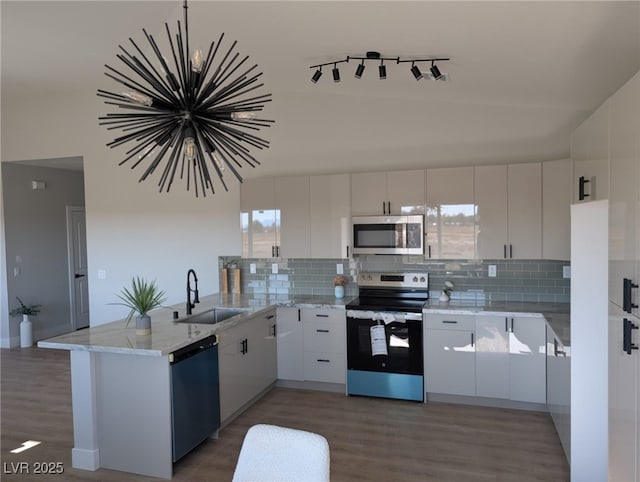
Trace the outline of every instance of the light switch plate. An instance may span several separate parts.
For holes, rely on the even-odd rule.
[[[256,264],[254,263],[250,263],[250,274],[256,274]]]
[[[278,265],[277,263],[273,263],[272,266],[272,274],[278,274]]]
[[[97,273],[98,279],[102,279],[102,280],[106,279],[106,270],[100,269]]]
[[[489,265],[488,268],[488,276],[491,277],[496,277],[497,275],[497,266],[495,265]]]
[[[337,265],[336,263],[336,273],[338,274],[342,274],[344,273],[343,269],[343,265],[342,263],[338,263]]]
[[[569,266],[563,266],[563,278],[571,278],[571,267]]]

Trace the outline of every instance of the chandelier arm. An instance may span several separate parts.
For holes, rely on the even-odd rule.
[[[231,100],[245,95],[251,92],[264,86],[263,83],[251,86],[247,85],[241,87],[232,94],[234,95],[228,95],[221,99],[214,99],[217,101],[211,107],[215,106],[216,109],[223,108],[227,105],[234,104],[224,104],[220,105],[220,102],[227,102]],[[261,94],[266,96],[270,96],[272,94]],[[242,99],[239,101],[243,101]]]
[[[227,95],[234,93],[243,88],[257,81],[257,80],[262,74],[262,72],[255,74],[250,77],[246,76],[257,66],[253,66],[245,72],[240,76],[235,79],[222,88],[213,96],[206,100],[209,105],[212,102],[219,102],[225,99]]]
[[[148,65],[150,70],[155,74],[155,78],[158,79],[160,84],[163,88],[166,94],[165,96],[170,103],[177,103],[179,99],[174,93],[171,87],[168,82],[161,74],[152,63],[145,54],[131,38],[129,38],[130,41],[135,48]],[[142,63],[138,61],[134,55],[134,61],[137,61],[142,67]]]
[[[220,85],[224,84],[228,80],[249,58],[249,56],[246,56],[234,66],[234,62],[236,61],[239,56],[238,52],[231,61],[226,67],[224,72],[221,73],[221,78],[216,82]],[[256,68],[258,66],[255,65],[249,69],[247,73]],[[246,74],[238,76],[241,77]],[[228,69],[232,69],[227,72]]]
[[[164,168],[158,184],[161,193],[168,180],[166,192],[169,192],[171,186],[178,166],[178,149],[173,149],[166,164]]]
[[[225,132],[218,129],[216,127],[208,126],[211,133],[210,134],[211,136],[216,138],[220,143],[225,145],[234,155],[243,156],[241,155],[245,154],[249,155],[249,149],[241,144],[236,139],[229,135]],[[239,167],[242,167],[242,165],[234,159],[234,160]]]
[[[155,91],[153,97],[159,97],[164,98],[166,102],[174,102],[174,98],[169,91],[166,91],[160,80],[160,77],[155,75],[154,73],[150,71],[135,57],[130,54],[120,45],[121,50],[130,58],[120,54],[117,57],[151,86]],[[109,67],[112,70],[124,77],[126,76],[114,69]]]
[[[215,43],[211,42],[207,55],[202,65],[200,73],[196,73],[194,76],[195,78],[195,82],[193,88],[194,105],[198,105],[201,90],[204,82],[206,78],[206,74],[208,69],[208,64],[214,48],[214,44]]]
[[[214,194],[212,181],[209,172],[208,168],[205,162],[204,152],[202,148],[202,138],[196,125],[194,127],[195,134],[198,141],[196,144],[198,155],[196,159],[197,163],[193,165],[197,165],[198,169],[199,177],[203,193],[203,197],[206,197],[206,187],[208,184],[211,188]],[[195,182],[195,171],[194,174],[194,184]]]
[[[222,94],[211,97],[208,101],[202,104],[202,107],[209,109],[210,108],[216,108],[221,104],[237,97],[242,96],[265,85],[263,84],[255,84],[257,81],[257,77],[245,80],[239,84],[234,86],[233,88]]]
[[[218,65],[218,66],[212,76],[211,80],[214,85],[219,84],[218,80],[220,75],[220,73],[228,58],[230,54],[231,54],[237,43],[237,41],[234,41],[225,55]],[[238,55],[237,53],[236,56]]]
[[[116,70],[107,65],[104,66],[106,67],[122,77],[123,78],[119,78],[108,72],[105,72],[105,76],[112,79],[121,84],[133,90],[137,91],[150,97],[153,99],[155,93],[149,90],[145,87],[138,83],[130,79]]]
[[[166,72],[166,76],[172,78],[177,84],[177,80],[175,80],[175,75],[171,71],[156,42],[152,35],[148,34],[144,28],[143,31],[145,35],[163,70]],[[185,102],[183,98],[182,93],[179,88],[175,93],[176,99],[175,103]],[[171,41],[168,24],[165,22],[165,27],[167,31],[169,38],[169,42],[171,46],[173,52],[173,47]]]
[[[217,53],[225,33],[222,33],[219,38],[218,42],[215,46],[213,52],[210,51],[206,61],[203,67],[201,79],[201,83],[200,90],[196,99],[196,104],[198,104],[205,98],[209,95],[204,92],[213,92],[215,89],[214,79],[210,77],[205,86],[204,82],[208,75],[214,59]],[[212,47],[214,44],[212,41]]]
[[[218,139],[220,144],[221,149],[225,152],[227,152],[229,156],[238,167],[241,168],[244,166],[234,157],[239,157],[250,167],[255,168],[255,164],[250,160],[253,159],[249,154],[241,152],[240,150],[236,149],[236,145],[235,141],[232,141],[223,136],[219,135]],[[251,159],[248,159],[244,156],[247,156]]]
[[[175,36],[176,42],[176,51],[174,54],[174,59],[176,63],[176,66],[180,75],[180,80],[182,88],[183,96],[185,100],[185,105],[188,109],[191,105],[188,71],[190,70],[188,66],[189,61],[188,59],[188,55],[184,50],[185,48],[182,33],[181,23],[178,20],[178,32]],[[177,58],[175,56],[177,52]]]
[[[228,136],[232,137],[238,141],[243,141],[257,148],[262,149],[268,147],[269,143],[262,139],[249,133],[241,131],[227,124],[223,124],[221,123],[214,127],[214,129],[225,132]],[[244,149],[247,151],[249,150],[240,145]]]
[[[142,129],[132,132],[126,134],[115,139],[111,142],[106,145],[110,147],[114,147],[120,145],[133,139],[138,136],[143,134],[149,131],[149,129],[153,129],[156,131],[171,129],[171,122],[165,121],[149,128]]]
[[[214,147],[222,161],[232,172],[239,182],[243,183],[243,179],[233,165],[233,163],[228,160],[227,157],[234,158],[223,145],[210,139],[211,143]],[[217,168],[217,164],[212,154],[208,153],[211,160]],[[241,164],[234,160],[234,161],[240,168]],[[222,181],[222,174],[221,179]]]
[[[203,141],[203,137],[201,132],[196,131],[199,140],[198,144],[199,148],[200,170],[204,174],[204,178],[205,184],[209,186],[213,194],[216,194],[213,186],[213,181],[207,165],[205,161],[205,153],[202,149]],[[215,162],[211,153],[207,152],[212,161],[212,164],[215,170],[219,180],[220,180],[225,190],[228,191],[228,187],[224,181],[222,173]],[[203,192],[205,192],[205,185],[203,185]]]
[[[222,99],[223,99],[227,92],[231,90],[235,91],[243,86],[239,84],[245,85],[247,81],[246,77],[240,76],[225,86],[221,88],[214,94],[215,88],[220,87],[219,84],[214,84],[206,94],[202,100],[199,105],[202,107],[206,107],[214,105]],[[247,83],[255,82],[255,79],[254,79]]]
[[[241,99],[212,107],[206,111],[209,112],[220,112],[218,111],[226,112],[239,112],[248,110],[255,111],[259,111],[263,110],[264,104],[272,101],[270,92],[267,94],[263,94],[246,99]]]

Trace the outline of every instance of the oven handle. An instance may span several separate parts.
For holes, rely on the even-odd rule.
[[[416,322],[422,322],[422,314],[415,313],[403,314],[397,315],[393,313],[386,313],[394,316],[394,320],[392,321],[385,322],[383,317],[379,316],[382,312],[375,312],[371,313],[366,311],[350,310],[346,314],[349,319],[373,321],[379,321],[385,324],[395,322],[399,323]]]

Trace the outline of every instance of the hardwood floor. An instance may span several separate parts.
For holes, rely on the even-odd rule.
[[[349,397],[334,393],[276,388],[220,432],[220,439],[207,441],[175,465],[174,481],[227,481],[231,479],[243,438],[249,427],[257,423],[267,423],[316,432],[325,436],[331,447],[331,481],[475,481],[569,481],[569,469],[550,417],[545,413],[434,403],[427,404],[360,397]],[[142,481],[157,479],[102,469],[92,472],[71,468],[71,451],[73,444],[69,358],[68,351],[32,348],[28,349],[1,350],[1,480]],[[32,472],[35,462],[62,462],[65,472],[59,476],[17,473],[19,462],[28,462]],[[9,450],[19,447],[25,440],[40,440],[41,444],[20,454],[10,454]]]

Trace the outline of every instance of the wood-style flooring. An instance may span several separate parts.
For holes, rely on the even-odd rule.
[[[546,413],[434,403],[427,404],[361,397],[348,397],[337,393],[276,388],[221,431],[219,440],[208,440],[175,465],[174,481],[230,481],[244,436],[249,427],[257,423],[267,423],[316,432],[325,436],[330,444],[332,481],[456,481],[505,481],[569,481],[569,469],[551,419]],[[132,481],[161,480],[103,469],[93,472],[74,469],[71,465],[71,451],[73,443],[69,357],[68,351],[31,348],[25,349],[1,350],[1,480],[6,481],[50,480],[93,481]],[[31,471],[35,462],[62,462],[65,473],[58,475],[15,474],[18,462],[28,462]],[[41,444],[20,454],[10,454],[9,450],[19,447],[25,440],[40,440]]]

